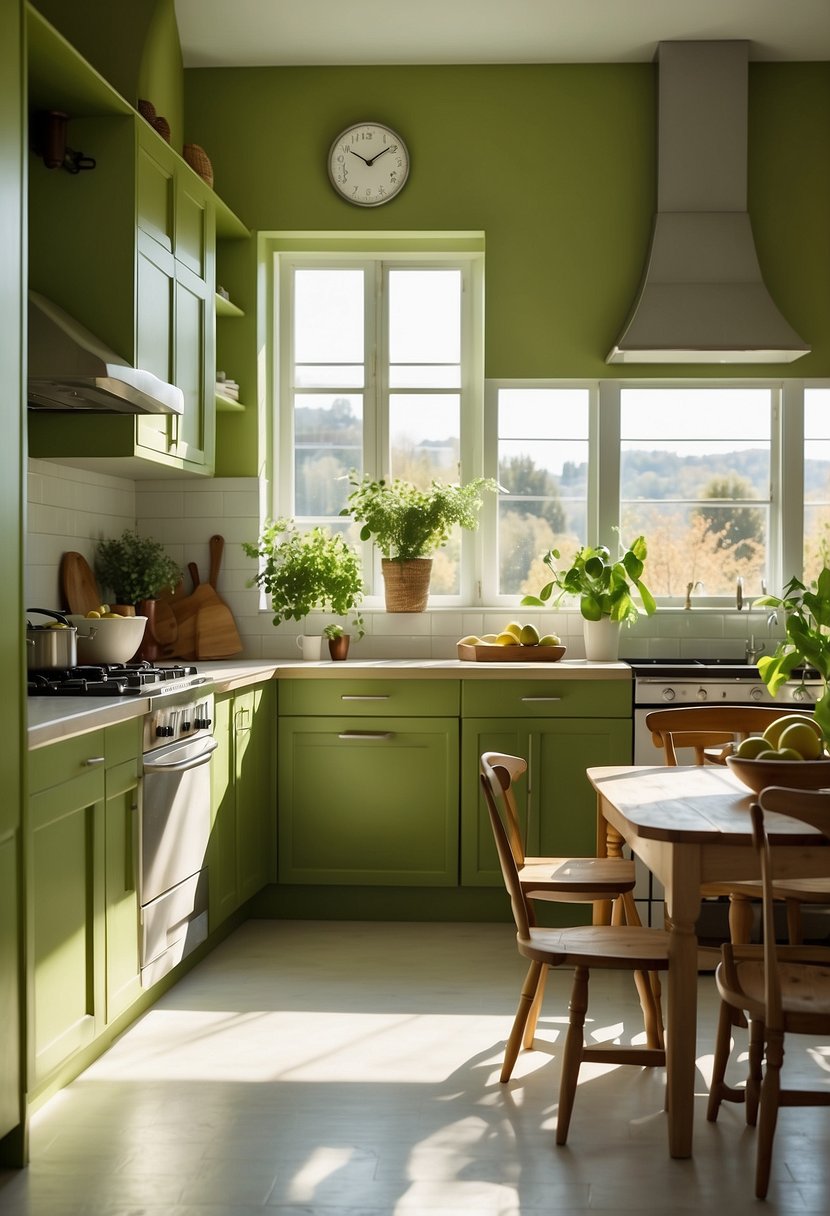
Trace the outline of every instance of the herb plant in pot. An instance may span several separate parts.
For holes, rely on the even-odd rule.
[[[464,485],[451,485],[434,480],[425,491],[402,479],[376,479],[367,473],[361,479],[353,469],[348,479],[353,488],[341,514],[350,515],[362,526],[360,536],[363,541],[372,539],[381,552],[386,608],[388,612],[421,612],[427,608],[433,553],[448,542],[452,529],[457,525],[465,529],[474,529],[477,525],[483,490],[494,490],[498,487],[492,479],[477,478]]]
[[[170,612],[168,620],[162,621],[162,614],[157,613],[157,596],[164,590],[174,590],[182,576],[181,569],[167,553],[161,543],[151,537],[141,536],[135,529],[126,529],[120,537],[99,540],[95,555],[95,574],[102,589],[110,593],[111,609],[130,610],[148,619],[142,643],[134,657],[152,662],[172,655],[176,632],[175,621]]]
[[[582,618],[587,660],[593,661],[615,661],[619,653],[619,634],[622,623],[631,624],[641,614],[633,595],[638,592],[644,613],[651,616],[656,610],[655,600],[641,579],[648,549],[644,536],[638,536],[629,547],[622,550],[618,558],[613,559],[607,546],[582,546],[576,551],[569,567],[563,570],[556,567],[561,555],[557,549],[551,549],[543,559],[553,574],[553,579],[542,587],[538,596],[526,595],[521,604],[539,607],[549,603],[558,604],[565,596],[578,598]]]
[[[339,616],[353,615],[352,622],[359,640],[364,634],[363,620],[358,609],[364,594],[359,554],[338,534],[333,534],[318,526],[304,532],[300,531],[293,520],[282,518],[266,522],[256,543],[243,543],[243,549],[248,556],[259,559],[262,567],[251,582],[262,587],[270,596],[275,626],[284,620],[303,621],[314,608],[329,611]],[[341,638],[346,636],[342,626],[329,626],[324,633],[330,638],[329,629],[337,629]]]
[[[762,656],[757,659],[758,671],[773,697],[797,668],[813,668],[821,678],[821,692],[815,703],[814,717],[822,732],[825,748],[830,740],[830,568],[825,566],[814,583],[809,588],[794,576],[786,586],[782,597],[765,596],[753,601],[753,607],[767,607],[783,611],[785,619],[785,636],[772,655]]]

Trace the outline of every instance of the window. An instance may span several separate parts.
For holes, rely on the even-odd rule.
[[[769,577],[771,482],[772,390],[768,387],[622,387],[620,394],[620,528],[626,542],[642,532],[649,544],[648,585],[657,597],[683,597],[689,583],[697,585],[701,596],[734,596],[737,577],[743,578],[747,596],[758,595]]]
[[[480,412],[480,372],[476,365],[475,323],[480,317],[480,257],[286,257],[279,259],[281,348],[289,353],[281,362],[282,454],[278,512],[295,516],[302,527],[322,524],[343,530],[356,541],[358,529],[339,516],[349,494],[349,470],[405,479],[425,487],[434,479],[452,482],[478,474],[464,448],[472,450]],[[460,534],[434,557],[431,595],[460,597],[465,576],[464,539]],[[367,556],[366,584],[379,586]]]
[[[830,388],[808,388],[804,391],[804,448],[803,467],[804,489],[803,518],[803,581],[808,582],[816,577],[823,566],[830,562]]]
[[[498,595],[536,594],[551,575],[541,558],[552,546],[567,554],[587,540],[587,496],[589,453],[589,389],[585,387],[505,387],[497,389],[495,406],[498,479],[501,490],[497,505]]]

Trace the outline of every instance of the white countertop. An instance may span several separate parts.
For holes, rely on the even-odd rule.
[[[627,663],[590,663],[585,660],[565,660],[558,662],[482,663],[453,660],[380,660],[335,662],[329,661],[312,662],[273,660],[227,660],[198,663],[199,673],[214,680],[214,691],[220,694],[278,678],[327,679],[482,679],[583,680],[632,679]],[[144,715],[150,711],[152,698],[138,695],[121,698],[57,697],[29,697],[27,702],[28,724],[28,745],[30,750]]]

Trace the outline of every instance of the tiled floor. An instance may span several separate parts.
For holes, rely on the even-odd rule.
[[[551,975],[536,1051],[522,1054],[511,1084],[501,1087],[497,1076],[523,970],[508,925],[247,923],[174,988],[90,1069],[33,1117],[31,1166],[25,1171],[0,1174],[0,1211],[5,1216],[262,1216],[381,1216],[467,1212],[503,1216],[542,1211],[567,1216],[590,1212],[826,1213],[830,1208],[830,1110],[785,1109],[779,1120],[769,1201],[764,1209],[751,1197],[755,1134],[744,1127],[741,1107],[725,1106],[716,1126],[705,1122],[705,1105],[716,1002],[712,978],[702,975],[694,1159],[674,1162],[667,1153],[663,1070],[584,1065],[567,1148],[556,1148],[553,1139],[567,977]],[[596,974],[591,983],[590,1031],[599,1037],[640,1032],[639,1011],[630,977]],[[830,1046],[792,1046],[787,1065],[830,1071]]]

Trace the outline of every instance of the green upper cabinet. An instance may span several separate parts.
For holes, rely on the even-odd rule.
[[[34,151],[29,156],[29,285],[65,309],[125,361],[179,386],[184,394],[183,415],[98,415],[29,413],[29,454],[135,478],[183,473],[212,474],[215,448],[215,258],[217,227],[223,235],[246,236],[246,229],[173,149],[84,62],[74,49],[30,10],[33,29],[30,110],[59,109],[69,114],[67,145],[95,161],[95,168],[74,174],[48,168]],[[54,65],[56,84],[50,92],[47,65]]]

